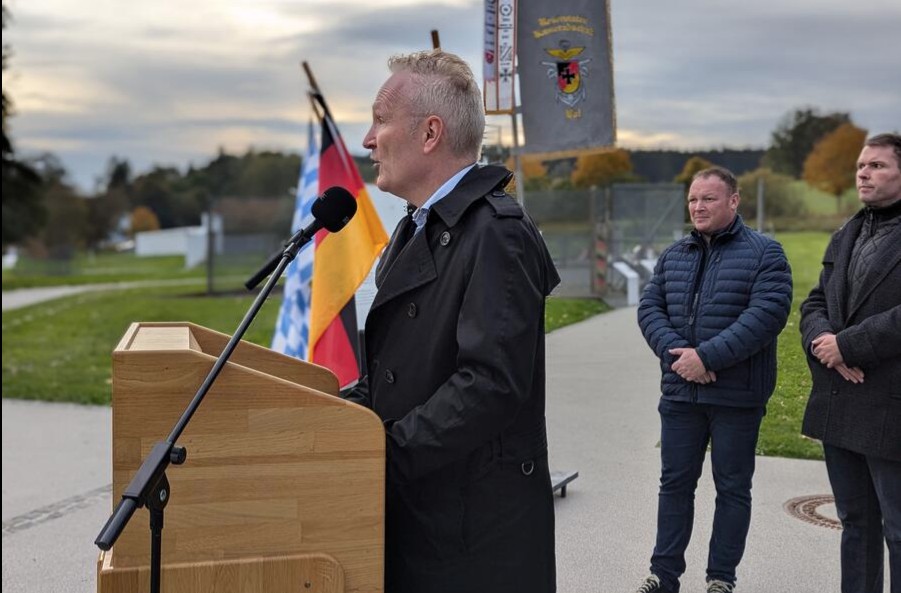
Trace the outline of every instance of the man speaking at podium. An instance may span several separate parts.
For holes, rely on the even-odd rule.
[[[501,167],[477,165],[484,129],[482,98],[469,66],[457,56],[437,50],[391,58],[391,76],[380,89],[373,104],[373,123],[363,142],[378,170],[377,187],[409,201],[411,212],[399,223],[375,273],[378,291],[366,322],[367,376],[348,398],[375,411],[383,421],[387,435],[386,531],[386,592],[391,593],[553,592],[555,588],[553,495],[546,461],[544,299],[560,280],[538,231],[517,202],[503,191],[512,174]]]

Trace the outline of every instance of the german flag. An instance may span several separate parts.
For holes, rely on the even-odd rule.
[[[326,109],[322,118],[322,126],[319,171],[319,194],[333,186],[344,187],[357,198],[357,213],[340,233],[319,232],[316,236],[312,282],[310,331],[311,361],[329,368],[336,373],[343,387],[359,379],[359,349],[354,295],[389,239],[368,194],[363,181],[329,113]]]
[[[311,129],[311,146],[304,161],[298,186],[297,209],[293,226],[295,231],[307,223],[312,201],[330,187],[341,186],[354,195],[357,201],[357,213],[338,234],[321,230],[315,237],[311,247],[303,249],[286,273],[285,294],[272,343],[273,349],[305,359],[328,368],[336,374],[342,389],[359,379],[360,358],[354,295],[388,241],[388,237],[374,208],[361,177],[321,96],[313,94],[313,98],[322,107],[320,141],[315,147],[315,135]]]

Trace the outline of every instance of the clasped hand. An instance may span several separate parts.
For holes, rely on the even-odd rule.
[[[675,348],[668,351],[671,355],[678,357],[671,366],[672,370],[685,380],[691,382],[706,384],[716,381],[716,374],[712,371],[707,371],[703,363],[694,348]]]
[[[859,367],[848,367],[844,360],[841,352],[838,346],[835,334],[828,332],[819,334],[811,343],[811,352],[818,360],[828,368],[835,369],[843,378],[854,383],[862,383],[864,380],[864,373]]]

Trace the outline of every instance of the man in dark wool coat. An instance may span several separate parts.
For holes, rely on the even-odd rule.
[[[377,187],[408,201],[411,211],[397,226],[376,271],[377,294],[366,321],[365,341],[367,376],[348,398],[373,410],[383,420],[387,436],[386,509],[386,593],[542,593],[555,591],[554,508],[548,468],[545,417],[545,299],[559,279],[542,238],[519,204],[504,191],[512,175],[504,168],[478,165],[484,126],[483,100],[469,66],[455,55],[436,50],[391,58],[391,75],[373,101],[373,123],[363,142],[378,170]]]
[[[888,545],[892,593],[901,593],[901,135],[883,133],[867,140],[857,161],[856,185],[863,208],[834,234],[826,250],[820,280],[801,307],[800,332],[814,383],[801,429],[805,435],[822,440],[827,470],[843,529],[841,544],[842,593],[875,593],[883,591],[885,541]]]

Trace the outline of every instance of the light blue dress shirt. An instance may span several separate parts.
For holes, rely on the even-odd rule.
[[[452,191],[463,177],[476,165],[474,163],[462,169],[450,178],[435,191],[423,205],[415,210],[412,214],[412,218],[416,226],[416,234],[424,227],[428,214],[428,210],[436,203],[442,199]]]

